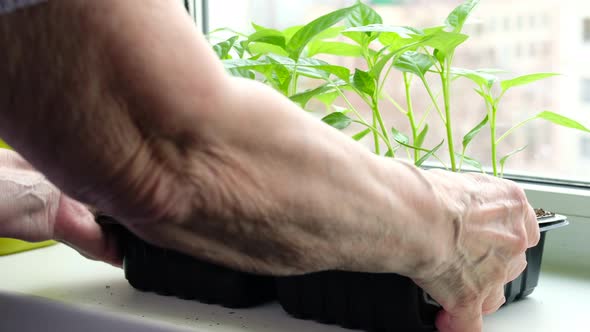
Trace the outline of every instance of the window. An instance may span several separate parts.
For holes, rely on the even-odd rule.
[[[590,159],[590,138],[586,137],[582,137],[580,141],[580,152],[581,156],[585,159]]]
[[[582,102],[586,104],[590,104],[590,78],[583,78],[581,82],[581,98]]]
[[[510,32],[511,26],[511,18],[509,17],[504,17],[504,30],[508,32],[509,30]]]
[[[517,19],[517,28],[519,31],[523,29],[524,27],[524,17],[522,16],[518,16]]]
[[[568,64],[587,62],[587,55],[577,51],[585,42],[590,42],[590,11],[578,1],[536,0],[515,1],[513,6],[507,6],[505,1],[484,0],[476,12],[477,22],[483,24],[481,36],[475,33],[480,29],[476,26],[468,27],[474,38],[457,55],[456,66],[470,68],[500,68],[512,73],[525,74],[540,72],[560,72],[563,76],[546,81],[539,82],[527,88],[513,90],[507,95],[499,113],[499,121],[503,124],[511,124],[544,110],[551,110],[573,118],[586,125],[590,126],[590,112],[584,111],[590,104],[590,71],[587,79],[580,79],[579,67]],[[209,28],[228,27],[241,31],[251,30],[251,22],[279,29],[308,22],[312,19],[333,10],[353,4],[356,0],[216,0],[209,2]],[[536,149],[515,156],[506,166],[510,171],[544,178],[561,179],[590,183],[590,172],[583,171],[575,165],[585,157],[580,149],[562,149],[564,142],[553,138],[560,137],[561,129],[541,121],[533,121],[500,148],[503,155],[528,143],[529,136],[536,141],[528,146]],[[370,0],[365,2],[373,5],[384,18],[386,24],[397,25],[431,26],[442,22],[451,9],[461,0],[426,0],[384,1]],[[480,120],[485,111],[471,85],[465,84],[456,88],[466,92],[461,96],[455,95],[455,130],[459,133],[466,133]],[[475,144],[471,149],[471,156],[483,161],[489,160],[486,135],[481,135],[476,143],[483,147],[479,150]],[[583,38],[560,38],[564,35],[580,35],[580,25],[570,24],[572,19],[569,13],[577,13],[583,27]],[[574,145],[589,139],[587,133],[569,132],[568,137]],[[359,66],[358,62],[343,60],[341,64],[352,67]],[[398,121],[397,115],[392,112],[388,121]],[[414,95],[423,93],[417,83]],[[455,138],[459,146],[463,136]],[[530,136],[530,131],[544,133]],[[543,163],[539,159],[540,154],[546,159]],[[392,89],[392,94],[402,92]]]
[[[585,18],[583,21],[583,39],[585,43],[589,43],[590,41],[590,18]]]

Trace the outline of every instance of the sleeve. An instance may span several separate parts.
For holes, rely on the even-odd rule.
[[[35,5],[44,2],[48,1],[49,0],[0,0],[0,15],[12,12],[19,9],[26,7]]]

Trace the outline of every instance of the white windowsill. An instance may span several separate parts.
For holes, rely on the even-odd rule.
[[[570,223],[568,227],[548,232],[545,246],[543,262],[543,266],[552,269],[574,273],[590,273],[590,245],[587,240],[590,236],[590,190],[554,185],[522,183],[529,200],[534,207],[541,208],[567,216]]]
[[[281,332],[301,331],[316,332],[341,332],[349,330],[291,318],[275,303],[249,310],[235,310],[136,291],[127,284],[122,271],[104,264],[87,260],[63,245],[0,258],[0,330],[28,332],[49,331],[72,332],[76,331],[96,332],[109,331],[174,332],[195,331],[236,332],[240,331]],[[554,273],[549,269],[542,273],[539,287],[528,299],[512,304],[484,320],[484,332],[520,332],[524,331],[547,332],[561,331],[576,332],[587,331],[586,315],[590,307],[587,297],[590,292],[590,275],[571,276]]]

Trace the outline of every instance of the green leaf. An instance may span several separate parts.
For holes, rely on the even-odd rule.
[[[403,72],[411,73],[423,79],[430,68],[435,64],[435,60],[429,55],[413,51],[409,51],[404,53],[394,60],[393,65],[394,67]]]
[[[236,77],[240,77],[249,79],[254,80],[256,79],[256,76],[254,72],[250,70],[244,69],[228,69],[228,71],[232,76]]]
[[[328,83],[313,89],[308,90],[294,95],[290,97],[291,100],[299,105],[303,108],[307,108],[306,107],[310,100],[319,96],[327,94],[333,92],[337,88],[332,84]]]
[[[513,156],[521,152],[527,148],[529,146],[524,146],[522,147],[517,149],[511,152],[502,158],[501,158],[500,162],[501,168],[501,177],[503,176],[504,172],[505,163]]]
[[[335,90],[333,91],[332,91],[317,95],[315,98],[324,104],[329,111],[330,107],[334,108],[335,106],[333,105],[335,101],[341,95]]]
[[[410,27],[399,26],[395,26],[379,24],[369,24],[369,25],[350,27],[343,31],[343,35],[349,32],[364,32],[368,33],[370,32],[381,33],[385,33],[392,34],[405,39],[410,39],[418,36],[425,35],[422,31],[418,29]]]
[[[277,65],[273,67],[273,70],[271,74],[273,79],[278,82],[281,87],[281,92],[282,90],[286,96],[287,94],[288,88],[291,82],[293,74],[290,70],[286,67],[278,63],[274,63]],[[269,59],[270,62],[273,62],[273,59]]]
[[[378,54],[378,59],[372,69],[371,72],[374,77],[379,78],[387,65],[392,59],[405,51],[415,48],[421,45],[425,40],[416,40],[418,41],[413,41],[403,47],[390,52],[383,55]],[[387,47],[381,51],[384,52],[389,48]]]
[[[373,24],[382,24],[383,21],[380,15],[369,6],[358,1],[356,10],[352,12],[350,16],[346,19],[345,26],[351,28],[360,27]],[[353,32],[349,31],[343,34],[363,47],[367,47],[378,35],[371,32]]]
[[[250,43],[256,42],[269,44],[277,46],[283,49],[287,48],[286,47],[286,38],[282,32],[274,29],[262,29],[264,30],[259,30],[249,36],[248,41]]]
[[[410,142],[410,140],[408,136],[402,133],[395,128],[392,127],[391,129],[393,134],[393,139],[400,144],[404,145],[408,145]]]
[[[404,45],[410,43],[415,39],[419,38],[422,33],[420,30],[408,27],[394,26],[378,24],[365,25],[367,26],[352,27],[344,30],[343,35],[355,41],[361,45],[367,46],[371,41],[379,38],[381,44],[390,46],[392,50],[398,48],[400,48]],[[366,36],[371,36],[367,40]]]
[[[344,26],[334,26],[325,30],[317,35],[312,39],[315,41],[320,41],[338,38],[341,35],[342,31],[346,29]]]
[[[234,47],[238,53],[240,58],[243,58],[246,53],[248,50],[248,44],[247,40],[244,40],[240,41],[239,45],[235,45]]]
[[[322,121],[333,127],[337,129],[342,130],[350,126],[352,122],[352,119],[340,112],[335,112],[328,115],[322,119]]]
[[[473,90],[480,95],[489,105],[493,105],[497,102],[493,99],[493,97],[481,90],[477,88]]]
[[[455,76],[462,77],[466,78],[474,82],[479,86],[484,86],[488,88],[492,88],[492,87],[499,79],[497,76],[485,71],[465,69],[461,68],[451,68],[451,74]]]
[[[342,80],[347,81],[350,79],[350,70],[345,67],[333,65],[321,60],[309,58],[300,58],[298,62],[297,62],[290,58],[272,54],[270,54],[260,59],[259,62],[265,61],[275,65],[281,65],[294,71],[301,75],[312,78],[329,80],[331,75],[334,75]]]
[[[286,38],[287,43],[288,45],[290,41],[295,34],[305,26],[301,25],[298,25],[296,26],[292,26],[287,28],[283,30],[283,34],[284,34]]]
[[[484,171],[482,163],[473,158],[469,157],[470,156],[463,155],[459,153],[455,153],[456,156],[460,159],[466,164],[473,167],[482,172]]]
[[[355,141],[359,141],[361,140],[369,134],[371,133],[371,129],[366,129],[362,131],[352,136],[352,137]]]
[[[353,78],[352,84],[355,88],[361,92],[370,96],[374,96],[376,89],[376,83],[374,77],[368,72],[358,69],[356,69]]]
[[[481,131],[487,124],[489,121],[489,116],[487,115],[486,114],[485,118],[470,131],[464,136],[463,141],[463,149],[466,150],[468,146],[471,142]]]
[[[383,20],[381,16],[371,7],[363,3],[359,2],[357,5],[357,7],[346,20],[346,27],[357,27],[369,25],[374,24],[382,24]]]
[[[414,164],[418,167],[422,166],[428,159],[429,159],[443,146],[444,142],[444,140],[434,148],[428,152]]]
[[[350,16],[357,8],[358,4],[353,6],[341,9],[320,17],[306,25],[297,31],[289,41],[287,48],[291,58],[298,59],[305,48],[310,41],[319,34],[324,31]]]
[[[265,27],[254,22],[252,22],[251,25],[257,33],[257,31],[266,30],[270,28]]]
[[[502,81],[501,84],[502,89],[504,92],[514,87],[526,85],[530,84],[534,82],[560,75],[556,73],[540,73],[536,74],[526,75],[515,78],[508,80]]]
[[[297,70],[300,74],[308,76],[313,78],[317,78],[329,79],[329,74],[334,75],[342,80],[347,81],[349,80],[351,74],[349,69],[345,67],[330,64],[326,62],[317,59],[307,58],[300,58],[298,63],[296,64]],[[320,74],[319,78],[317,74]],[[328,75],[322,74],[327,73]]]
[[[260,73],[277,89],[284,93],[285,89],[283,85],[289,78],[291,74],[287,68],[281,64],[275,61],[270,57],[264,57],[258,60],[240,59],[234,59],[222,61],[226,69],[235,76],[239,76],[251,78],[256,78],[250,73],[253,71]]]
[[[229,58],[229,54],[232,49],[239,38],[239,36],[234,36],[230,38],[213,46],[213,49],[219,58],[220,59],[224,60]]]
[[[436,57],[440,59],[453,54],[457,47],[464,43],[469,37],[464,34],[453,32],[447,32],[441,30],[427,36],[431,37],[424,42],[428,46],[429,46],[435,49],[439,53]]]
[[[465,23],[470,15],[474,8],[479,4],[480,0],[466,0],[466,1],[454,9],[447,18],[445,23],[449,29],[454,32],[461,32]]]
[[[323,41],[317,40],[319,41],[314,41],[309,44],[306,55],[309,57],[312,57],[319,54],[325,54],[341,56],[360,57],[362,54],[362,49],[360,46],[342,42],[329,42]]]
[[[276,65],[271,63],[259,61],[260,60],[236,59],[232,59],[228,60],[224,60],[223,63],[226,70],[252,70],[257,71],[264,74],[264,75],[268,75]]]
[[[255,42],[255,43],[248,44],[248,51],[254,56],[273,54],[274,54],[287,57],[288,55],[287,51],[280,47],[275,45],[264,43],[259,43]]]
[[[424,36],[417,36],[410,38],[404,38],[394,33],[381,33],[378,38],[380,43],[388,48],[389,51],[396,51],[405,48],[405,50],[414,51],[418,50],[422,44],[418,43]],[[411,44],[413,44],[413,46],[409,48],[406,47]]]
[[[429,125],[427,124],[426,123],[423,129],[416,138],[416,140],[414,143],[415,146],[420,148],[422,147],[425,140],[425,138],[429,130]]]
[[[549,121],[553,123],[567,128],[574,129],[586,132],[590,132],[588,128],[578,122],[574,120],[556,113],[548,111],[544,111],[535,116],[535,118],[542,119]]]

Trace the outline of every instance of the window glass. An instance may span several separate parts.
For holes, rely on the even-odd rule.
[[[483,0],[465,30],[471,37],[458,51],[455,66],[466,68],[501,68],[514,75],[542,72],[558,72],[561,76],[516,89],[507,94],[499,112],[498,130],[500,134],[518,122],[542,111],[549,110],[572,118],[590,127],[590,29],[590,2],[586,0]],[[500,145],[499,157],[526,145],[526,150],[514,156],[507,164],[507,171],[534,176],[590,182],[589,135],[559,127],[537,119],[522,127]],[[209,0],[209,29],[228,27],[240,31],[252,31],[251,22],[279,29],[306,23],[330,11],[353,4],[356,0]],[[365,2],[373,6],[389,25],[426,27],[441,24],[451,10],[462,1],[456,0],[374,0]],[[455,86],[453,105],[457,147],[461,145],[462,136],[485,117],[485,107],[469,82],[458,82]],[[489,135],[484,133],[476,138],[468,152],[469,156],[481,161],[485,165],[490,165]],[[402,131],[408,131],[407,119],[393,108],[386,112],[386,121]],[[404,100],[400,77],[394,75],[388,88],[390,95],[402,104]],[[352,68],[362,66],[362,62],[350,58],[330,59],[328,60]],[[423,87],[418,82],[412,87],[416,100],[428,99]],[[425,145],[434,147],[445,133],[433,131]],[[439,119],[432,116],[433,127],[440,127]],[[424,110],[427,106],[418,102],[416,108]],[[323,111],[321,104],[316,106],[319,113]]]
[[[585,43],[586,43],[590,42],[590,18],[584,18],[582,24],[583,22],[583,39]]]

